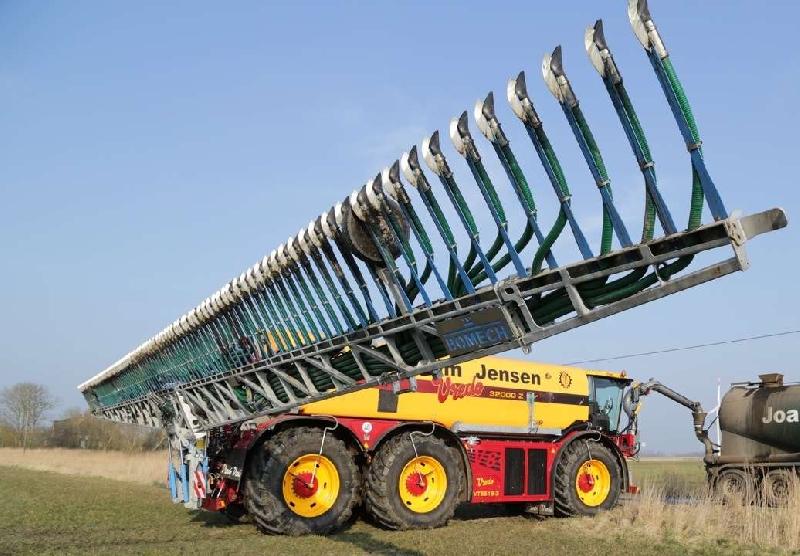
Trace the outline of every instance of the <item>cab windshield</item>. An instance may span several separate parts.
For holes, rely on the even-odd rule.
[[[622,398],[625,382],[608,378],[600,377],[591,377],[592,386],[591,390],[590,401],[597,412],[603,417],[608,419],[608,431],[612,433],[617,432],[620,419]]]

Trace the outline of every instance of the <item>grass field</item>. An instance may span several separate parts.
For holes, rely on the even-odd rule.
[[[675,489],[680,483],[690,492],[703,482],[702,466],[696,461],[641,462],[634,464],[634,472],[647,491],[636,500],[594,519],[534,519],[505,508],[463,508],[446,528],[429,531],[386,532],[360,520],[347,530],[329,537],[270,537],[259,534],[251,524],[231,525],[221,516],[202,512],[191,512],[172,504],[163,487],[139,482],[63,474],[67,466],[62,462],[57,473],[11,466],[6,451],[0,449],[0,488],[5,502],[0,506],[0,554],[156,553],[321,554],[517,554],[534,552],[546,554],[687,554],[777,553],[799,548],[797,538],[774,539],[786,529],[756,539],[731,534],[727,521],[744,519],[742,515],[733,515],[724,507],[666,506],[660,497],[666,487]],[[74,465],[79,462],[82,452],[60,455]],[[111,459],[123,456],[111,453]]]

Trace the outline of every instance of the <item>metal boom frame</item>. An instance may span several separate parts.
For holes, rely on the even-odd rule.
[[[788,221],[782,209],[773,209],[744,217],[733,216],[695,229],[614,251],[608,254],[522,278],[514,276],[455,299],[417,308],[410,312],[331,339],[266,357],[260,361],[223,372],[207,378],[174,386],[114,405],[94,409],[97,415],[116,421],[157,427],[169,425],[178,415],[188,429],[199,432],[264,416],[295,410],[301,405],[375,386],[391,384],[399,391],[402,380],[409,379],[412,390],[415,376],[427,373],[436,374],[442,367],[520,347],[524,349],[541,340],[749,267],[745,244],[757,235],[785,227]],[[587,307],[578,288],[584,283],[628,271],[650,267],[657,269],[668,261],[727,246],[733,249],[733,257],[658,282],[650,287],[623,299],[595,307]],[[441,342],[448,333],[445,329],[479,314],[503,315],[495,324],[510,332],[509,336],[489,345],[478,340],[474,346],[440,359],[433,357],[432,342]],[[567,291],[573,312],[559,320],[542,325],[536,324],[529,304],[535,296],[560,289]],[[364,377],[358,380],[345,375],[330,364],[330,357],[343,351],[351,351]],[[422,361],[409,365],[397,348],[397,335],[410,333],[423,355]],[[308,374],[310,368],[327,374],[334,386],[324,391],[317,390]],[[364,364],[368,357],[386,366],[388,370],[379,376],[369,375]],[[278,379],[289,400],[281,402],[270,382],[270,376]],[[236,392],[260,395],[259,408],[254,408]],[[376,350],[377,346],[387,346],[391,356]]]

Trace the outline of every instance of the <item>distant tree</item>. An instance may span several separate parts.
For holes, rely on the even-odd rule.
[[[45,386],[33,383],[18,383],[0,391],[0,420],[13,430],[16,436],[18,444],[27,449],[31,433],[40,426],[47,413],[55,407],[56,401]]]
[[[76,408],[70,408],[65,411],[62,419],[54,420],[52,428],[49,434],[48,445],[69,448],[82,448],[108,450],[138,451],[159,449],[164,446],[164,430],[114,422],[96,417],[88,411]]]

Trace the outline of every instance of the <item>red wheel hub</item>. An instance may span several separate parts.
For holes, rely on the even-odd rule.
[[[406,481],[406,488],[409,493],[415,496],[421,496],[427,489],[427,480],[426,476],[418,472],[416,472],[409,475]]]
[[[312,484],[312,477],[311,473],[304,472],[299,474],[293,478],[292,488],[295,494],[299,497],[304,498],[308,498],[314,495],[318,489],[318,482],[315,477]]]
[[[595,482],[594,478],[591,474],[587,473],[582,473],[578,478],[578,485],[579,489],[583,492],[589,492],[593,489]]]

